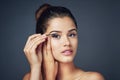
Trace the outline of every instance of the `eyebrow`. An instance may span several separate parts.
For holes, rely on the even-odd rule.
[[[49,36],[52,32],[63,33],[61,31],[54,30],[52,31],[48,34]],[[67,32],[76,31],[77,33],[77,29],[71,29]]]
[[[77,33],[77,29],[72,29],[67,32],[76,31]]]

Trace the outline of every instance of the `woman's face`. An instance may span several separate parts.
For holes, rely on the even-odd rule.
[[[51,42],[51,47],[53,55],[53,56],[57,61],[66,63],[68,62],[72,62],[75,56],[77,50],[78,42],[77,30],[75,25],[71,18],[67,17],[58,18],[60,17],[56,18],[51,19],[48,23],[48,26],[46,32],[48,34],[50,34],[49,38]]]

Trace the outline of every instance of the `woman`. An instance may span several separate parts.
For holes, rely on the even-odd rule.
[[[77,25],[75,19],[71,13],[67,8],[58,6],[52,6],[48,4],[43,4],[36,12],[36,21],[37,19],[36,28],[36,34],[31,35],[28,39],[25,46],[24,51],[30,65],[30,67],[31,71],[24,76],[23,80],[104,80],[103,76],[99,73],[95,72],[87,72],[83,70],[78,68],[74,65],[73,60],[76,54],[78,44]]]

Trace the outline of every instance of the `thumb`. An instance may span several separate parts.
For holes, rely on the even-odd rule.
[[[42,52],[42,48],[41,50],[42,46],[42,44],[39,44],[36,49],[36,53],[38,54]]]
[[[43,57],[42,56],[42,44],[41,44],[37,47],[36,51],[39,58]]]

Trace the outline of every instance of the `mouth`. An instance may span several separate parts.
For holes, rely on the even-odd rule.
[[[62,54],[66,56],[68,56],[72,54],[73,52],[73,50],[69,49],[62,51]]]

